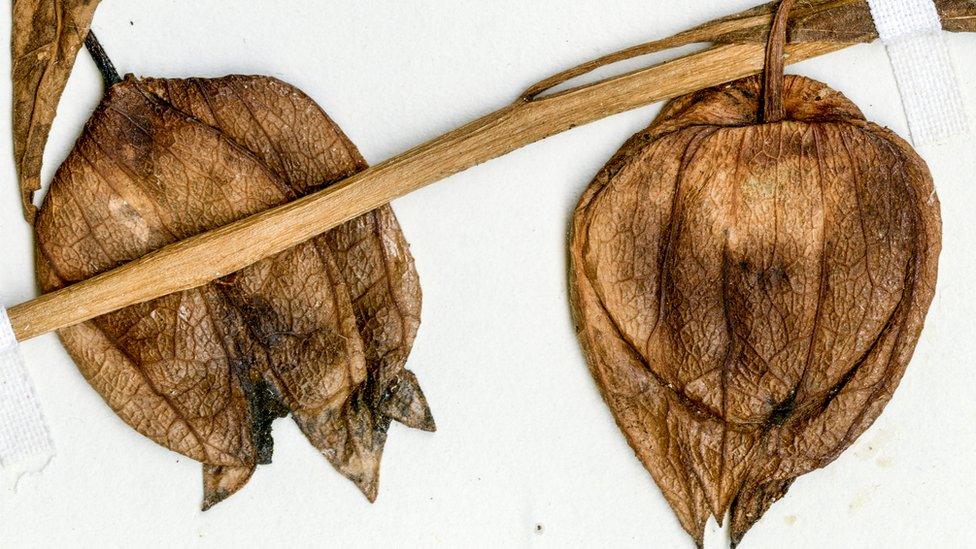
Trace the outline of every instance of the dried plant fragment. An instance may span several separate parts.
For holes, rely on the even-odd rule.
[[[849,43],[870,42],[878,37],[867,0],[806,0],[797,4],[791,12],[787,32],[789,42],[832,42]],[[770,2],[732,15],[711,21],[686,33],[693,34],[705,30],[709,30],[709,41],[724,43],[765,42],[769,36],[770,16],[780,2]],[[943,26],[947,31],[964,32],[976,31],[976,22],[972,18],[973,0],[935,0],[936,8]]]
[[[376,495],[381,454],[390,420],[433,431],[434,423],[415,376],[403,368],[419,325],[420,287],[407,244],[390,207],[386,205],[293,248],[212,283],[115,312],[60,332],[63,342],[87,379],[121,418],[150,439],[203,463],[205,509],[235,492],[247,482],[256,465],[271,461],[271,422],[290,413],[312,444],[372,500]],[[37,218],[38,274],[45,291],[83,279],[171,243],[293,199],[361,170],[367,166],[352,143],[311,99],[285,83],[266,77],[231,76],[217,79],[139,80],[130,77],[111,87],[59,171]]]
[[[33,221],[36,209],[32,202],[34,192],[40,188],[40,173],[44,148],[60,97],[68,79],[77,54],[86,37],[98,0],[13,0],[11,45],[13,96],[13,135],[15,162],[19,180],[24,214],[28,221]]]
[[[581,64],[560,72],[533,85],[522,94],[523,101],[534,98],[572,79],[609,65],[629,59],[695,43],[735,44],[763,42],[769,37],[773,13],[778,1],[765,4],[707,22],[674,35],[624,49]],[[811,43],[816,42],[849,44],[870,42],[878,37],[867,0],[806,0],[791,10],[786,31],[790,43]],[[976,0],[935,0],[936,8],[944,29],[956,32],[976,32]]]
[[[939,208],[928,169],[911,147],[891,132],[865,120],[856,105],[822,83],[801,77],[783,77],[780,63],[776,79],[764,89],[759,76],[686,95],[668,104],[652,125],[629,140],[586,190],[574,215],[571,249],[572,301],[581,342],[593,374],[622,431],[663,492],[684,527],[700,546],[709,514],[721,520],[730,509],[733,541],[737,542],[799,476],[830,463],[870,425],[890,399],[914,350],[934,290],[941,235]]]

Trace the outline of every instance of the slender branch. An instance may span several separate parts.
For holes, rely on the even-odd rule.
[[[634,46],[591,60],[549,77],[531,86],[520,95],[520,100],[529,101],[554,88],[574,78],[594,71],[602,67],[640,56],[658,52],[698,42],[711,42],[724,27],[719,23],[714,25],[708,24],[682,32],[673,36]]]
[[[707,25],[715,41],[729,43],[660,64],[541,97],[536,95],[559,83],[592,69],[593,62],[565,71],[530,88],[517,102],[315,193],[205,233],[177,242],[122,266],[8,309],[8,315],[18,341],[67,327],[128,306],[207,283],[295,245],[414,190],[547,137],[602,118],[690,92],[759,73],[764,68],[765,30],[770,24],[771,9],[759,8]],[[843,41],[830,37],[844,28],[831,29],[825,34],[819,18],[814,38],[788,47],[779,62],[793,63],[874,39],[875,31],[862,10],[860,18],[837,18],[836,25],[858,24]],[[976,5],[970,0],[940,0],[939,7],[945,29],[959,32],[976,31]],[[597,65],[660,49],[663,42],[673,43],[703,36],[691,31],[683,36],[640,46],[601,59]],[[799,16],[808,5],[831,10],[853,5],[866,9],[864,0],[806,0],[796,11]]]
[[[86,48],[93,59],[102,77],[106,89],[122,81],[114,65],[98,40],[94,32],[90,30],[84,42]]]
[[[732,44],[753,43],[767,43],[773,14],[779,2],[777,1],[714,20],[669,37],[633,46],[581,64],[553,75],[527,88],[520,97],[524,102],[533,99],[553,88],[598,68],[632,58],[694,43]],[[805,0],[793,6],[790,12],[789,43],[807,43],[820,41],[849,44],[870,42],[877,38],[877,33],[869,14],[869,8],[865,0]],[[976,32],[976,0],[938,0],[936,5],[944,30],[954,32]]]
[[[165,247],[142,258],[9,309],[8,313],[16,338],[20,341],[174,292],[193,288],[231,273],[306,240],[414,190],[547,137],[599,119],[668,98],[758,73],[763,67],[764,47],[760,44],[719,46],[628,74],[529,101],[522,100],[315,193]],[[842,49],[848,45],[835,43],[812,43],[793,46],[786,51],[790,63]]]

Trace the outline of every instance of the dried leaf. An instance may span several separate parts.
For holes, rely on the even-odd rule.
[[[78,51],[83,43],[99,0],[64,0],[55,2],[44,0],[13,0],[11,45],[13,93],[13,135],[14,151],[25,217],[32,223],[36,209],[32,204],[33,193],[40,188],[40,173],[44,149],[60,97],[68,79]]]
[[[391,418],[417,428],[434,430],[427,404],[413,374],[403,368],[419,325],[420,287],[407,244],[388,205],[300,245],[205,286],[124,309],[60,332],[63,342],[90,383],[125,421],[152,440],[204,463],[205,509],[246,484],[255,465],[271,461],[271,421],[290,413],[311,442],[371,499],[375,498],[382,448]],[[54,180],[37,219],[38,274],[45,291],[83,279],[171,243],[293,199],[366,168],[356,148],[312,100],[288,84],[266,77],[231,76],[217,79],[139,80],[130,77],[111,87]]]
[[[731,509],[733,541],[737,542],[798,476],[829,464],[870,425],[890,399],[914,350],[934,289],[941,236],[939,209],[930,175],[922,159],[898,136],[865,120],[855,105],[825,85],[802,77],[787,77],[783,91],[785,120],[759,125],[759,76],[683,96],[670,103],[649,128],[633,137],[600,173],[584,194],[574,215],[571,249],[572,299],[579,336],[593,374],[622,431],[667,498],[684,527],[700,545],[708,515],[721,519]]]

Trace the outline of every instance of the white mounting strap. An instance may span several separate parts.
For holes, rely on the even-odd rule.
[[[0,305],[0,464],[16,480],[22,473],[41,469],[54,454],[54,448],[32,383],[18,350],[18,345],[5,309]]]
[[[944,39],[939,15],[932,0],[867,0],[881,40],[886,46],[900,91],[913,142],[917,145],[939,142],[955,135],[967,133],[968,129],[962,98]]]

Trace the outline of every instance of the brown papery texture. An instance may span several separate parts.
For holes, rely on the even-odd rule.
[[[593,374],[622,431],[691,536],[700,546],[709,514],[721,519],[730,511],[735,544],[800,475],[829,464],[870,425],[890,399],[915,348],[934,290],[941,237],[939,206],[927,166],[902,139],[866,120],[854,104],[822,83],[800,77],[787,77],[782,91],[785,119],[771,124],[759,124],[760,77],[753,77],[681,97],[668,104],[652,125],[632,138],[599,174],[583,195],[574,216],[571,249],[572,303],[580,339]]]
[[[15,161],[21,193],[24,216],[32,222],[36,211],[32,201],[34,192],[40,188],[40,173],[44,149],[61,94],[66,84],[78,52],[86,37],[98,0],[14,0],[12,10],[11,54],[12,58],[13,124],[13,137]]]
[[[289,413],[310,442],[372,501],[377,495],[380,459],[391,419],[419,429],[434,430],[434,423],[415,375],[404,367],[420,322],[421,291],[412,258],[391,207],[386,205],[293,248],[205,286],[136,305],[58,332],[85,377],[120,417],[151,440],[204,463],[204,509],[231,495],[248,481],[257,464],[271,462],[271,421]],[[139,80],[129,77],[110,88],[59,171],[36,219],[38,277],[45,292],[81,280],[169,244],[282,203],[359,172],[367,166],[354,145],[311,99],[288,84],[266,77],[232,76],[217,79]]]

